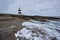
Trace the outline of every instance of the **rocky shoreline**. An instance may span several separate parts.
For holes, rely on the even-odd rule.
[[[0,40],[16,40],[15,33],[19,30],[23,28],[22,26],[22,22],[27,21],[32,19],[33,20],[41,21],[48,22],[46,21],[51,19],[52,20],[57,20],[55,21],[60,20],[60,18],[56,18],[50,17],[52,18],[47,17],[35,16],[28,16],[24,15],[26,16],[22,15],[10,15],[10,17],[7,13],[7,15],[2,15],[4,14],[0,15]]]

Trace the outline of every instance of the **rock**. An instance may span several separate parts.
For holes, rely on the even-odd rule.
[[[14,20],[13,19],[12,20],[9,19],[9,20],[8,19],[0,21],[0,40],[16,40],[15,33],[22,28],[22,24],[21,21],[18,21],[19,19],[17,20],[17,18],[15,18]],[[7,21],[8,20],[8,21]]]
[[[59,40],[55,37],[54,37],[50,40]]]

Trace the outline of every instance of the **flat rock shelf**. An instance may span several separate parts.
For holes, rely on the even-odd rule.
[[[15,17],[15,18],[12,17],[8,19],[8,17],[3,17],[5,18],[0,18],[0,40],[16,40],[15,33],[22,28],[22,24],[20,20],[18,20],[20,19]],[[16,21],[16,19],[17,19],[17,20]]]

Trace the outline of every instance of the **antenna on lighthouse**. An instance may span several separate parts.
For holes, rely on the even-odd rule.
[[[21,9],[19,7],[18,12],[18,14],[21,14]]]

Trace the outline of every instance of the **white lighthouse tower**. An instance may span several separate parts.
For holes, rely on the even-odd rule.
[[[18,12],[18,14],[21,14],[21,9],[19,7]]]

